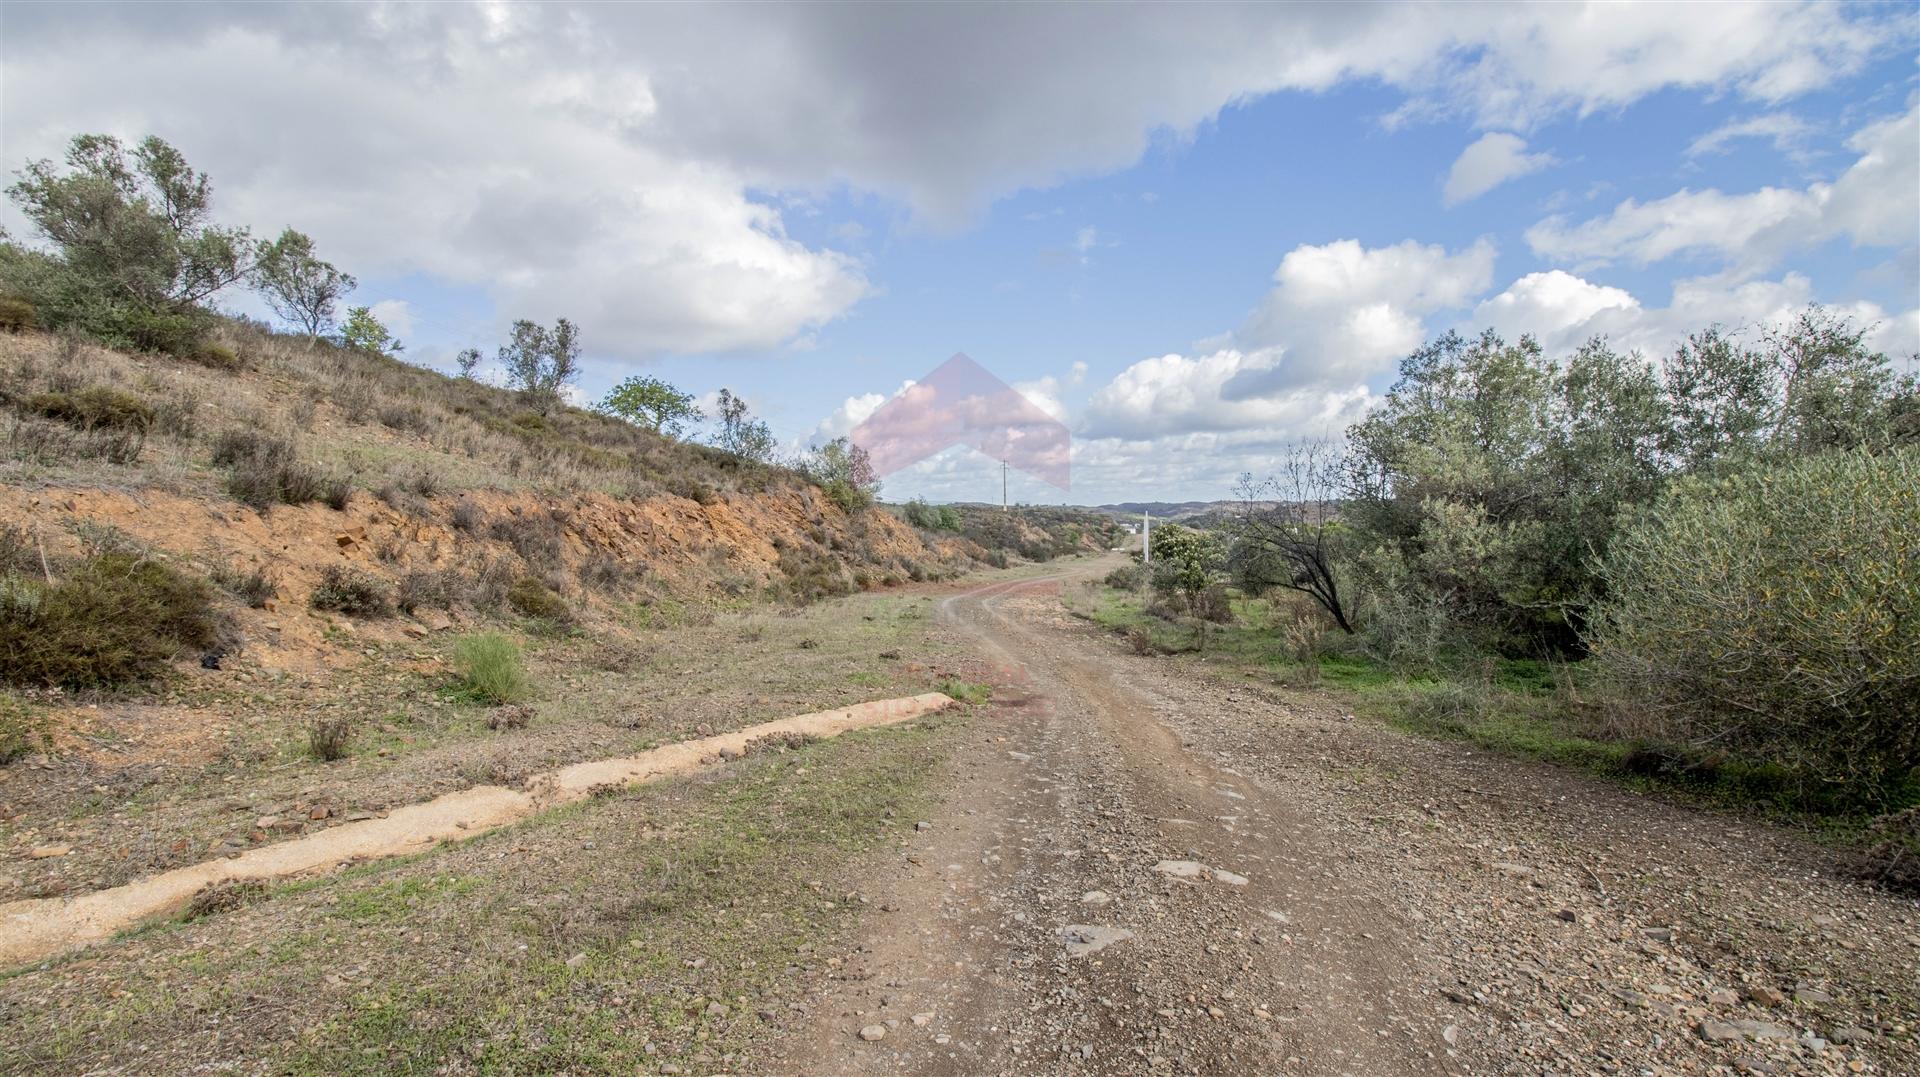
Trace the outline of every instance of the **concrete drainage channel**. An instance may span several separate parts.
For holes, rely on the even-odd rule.
[[[0,905],[0,967],[10,967],[102,940],[125,928],[182,909],[203,886],[230,880],[281,878],[327,868],[345,862],[419,852],[446,840],[474,837],[547,809],[587,798],[601,788],[631,785],[698,769],[723,751],[743,752],[752,740],[794,734],[828,738],[852,730],[899,723],[946,708],[953,700],[941,693],[925,693],[781,719],[718,735],[668,745],[634,756],[584,762],[534,776],[523,790],[494,786],[478,786],[394,810],[385,817],[347,824],[231,857],[209,861],[73,898],[32,899]]]

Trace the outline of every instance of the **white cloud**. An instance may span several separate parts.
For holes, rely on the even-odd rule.
[[[1544,169],[1557,162],[1550,153],[1527,154],[1525,140],[1510,133],[1490,132],[1467,147],[1452,165],[1444,188],[1443,201],[1450,207],[1476,198],[1506,181]]]
[[[1812,126],[1790,112],[1778,111],[1729,122],[1696,138],[1685,151],[1689,157],[1726,153],[1734,141],[1747,138],[1760,138],[1769,141],[1776,150],[1797,155],[1799,149],[1813,130]]]
[[[1383,363],[1416,347],[1425,334],[1422,319],[1433,312],[1468,305],[1490,285],[1496,252],[1492,243],[1484,239],[1456,253],[1409,240],[1386,247],[1366,248],[1353,239],[1297,247],[1285,256],[1274,275],[1275,286],[1235,338],[1247,350],[1277,349],[1284,357],[1259,371],[1249,370],[1231,389],[1242,394],[1307,384],[1351,384],[1376,374]]]
[[[414,325],[411,307],[408,301],[403,299],[386,299],[371,304],[370,313],[395,337],[403,341],[413,335]]]
[[[1595,336],[1605,336],[1617,348],[1659,356],[1670,352],[1685,336],[1716,324],[1739,330],[1755,330],[1786,325],[1818,299],[1809,277],[1791,272],[1778,279],[1737,281],[1715,276],[1675,281],[1667,307],[1648,307],[1623,289],[1596,284],[1561,270],[1527,275],[1476,307],[1470,328],[1491,327],[1511,337],[1524,333],[1534,335],[1550,354],[1562,353]],[[1920,346],[1920,309],[1892,314],[1870,301],[1827,304],[1831,310],[1873,330],[1867,343],[1903,362]]]
[[[1135,362],[1094,394],[1088,405],[1087,433],[1096,438],[1137,439],[1202,431],[1226,431],[1252,428],[1339,429],[1364,409],[1369,394],[1363,384],[1335,389],[1304,385],[1230,398],[1228,390],[1240,379],[1270,375],[1281,356],[1276,352],[1227,349],[1203,355],[1168,354]]]
[[[1533,250],[1543,257],[1579,265],[1604,265],[1617,260],[1643,265],[1682,255],[1717,258],[1748,274],[1775,264],[1787,252],[1843,235],[1857,245],[1913,245],[1915,220],[1920,220],[1920,108],[1908,112],[1870,125],[1848,140],[1860,157],[1835,181],[1798,189],[1767,187],[1746,194],[1684,190],[1652,202],[1622,201],[1610,214],[1575,224],[1562,216],[1553,216],[1529,228],[1525,236]]]
[[[807,445],[818,445],[846,435],[869,417],[891,398],[889,394],[873,392],[847,397],[838,408],[820,422],[805,440]],[[894,395],[911,387],[915,382],[910,379],[903,382]]]

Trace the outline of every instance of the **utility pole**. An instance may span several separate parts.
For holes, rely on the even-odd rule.
[[[1003,512],[1009,511],[1008,504],[1008,481],[1007,477],[1008,467],[1007,461],[1003,460]]]
[[[1150,541],[1151,527],[1150,512],[1143,510],[1143,564],[1151,564],[1151,548]]]

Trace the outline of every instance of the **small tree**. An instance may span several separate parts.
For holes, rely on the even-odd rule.
[[[313,255],[313,239],[289,227],[279,238],[261,248],[260,263],[254,277],[262,297],[281,320],[306,332],[308,348],[334,325],[334,306],[359,282]]]
[[[340,335],[341,344],[350,349],[385,356],[393,356],[404,350],[404,345],[392,337],[387,327],[376,318],[369,307],[361,306],[350,309]]]
[[[129,154],[117,139],[103,135],[82,135],[71,140],[63,171],[47,159],[29,163],[7,193],[53,247],[51,254],[10,247],[0,264],[6,287],[29,297],[50,326],[75,325],[109,342],[184,354],[198,347],[207,319],[199,304],[253,272],[261,250],[245,229],[225,228],[210,221],[211,186],[206,176],[190,168],[179,151],[160,139],[149,137]]]
[[[1254,596],[1276,587],[1307,594],[1327,612],[1344,633],[1353,634],[1349,596],[1344,593],[1336,565],[1342,550],[1338,516],[1341,475],[1333,448],[1322,442],[1303,442],[1290,447],[1277,474],[1256,482],[1250,473],[1242,476],[1236,491],[1241,503],[1232,531],[1231,570],[1242,589]]]
[[[610,391],[598,406],[601,411],[646,427],[657,434],[678,439],[686,423],[701,421],[705,416],[694,402],[694,397],[655,377],[634,376],[626,379]]]
[[[1220,580],[1225,563],[1224,550],[1215,535],[1168,522],[1154,529],[1150,538],[1154,588],[1164,593],[1177,593],[1186,599],[1190,606],[1196,605],[1200,596]]]
[[[832,500],[848,513],[854,513],[865,509],[873,503],[880,485],[866,450],[845,437],[839,437],[818,448],[805,463],[804,469]]]
[[[564,318],[560,318],[551,330],[529,320],[515,321],[509,343],[499,350],[498,358],[506,373],[509,386],[519,391],[531,408],[544,415],[561,402],[564,389],[578,376],[580,349],[577,327]]]
[[[713,437],[713,443],[716,447],[747,460],[763,463],[771,462],[776,446],[775,439],[765,423],[751,416],[746,401],[726,388],[721,388],[716,405],[716,418],[720,425]]]
[[[482,353],[476,348],[469,347],[460,351],[456,356],[455,361],[459,378],[473,380],[477,368],[482,358]]]

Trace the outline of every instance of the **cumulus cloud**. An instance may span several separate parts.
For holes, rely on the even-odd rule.
[[[1791,272],[1779,278],[1737,281],[1720,275],[1676,280],[1666,307],[1649,307],[1623,289],[1594,283],[1560,270],[1528,274],[1476,307],[1469,327],[1492,327],[1509,336],[1532,334],[1550,353],[1565,352],[1596,336],[1606,336],[1614,347],[1658,356],[1669,352],[1687,335],[1716,324],[1739,330],[1757,330],[1786,325],[1819,299],[1808,276]],[[1891,313],[1869,300],[1828,304],[1830,310],[1872,330],[1867,343],[1910,367],[1909,357],[1920,348],[1920,309]]]
[[[1274,273],[1274,287],[1241,329],[1219,345],[1192,355],[1170,354],[1139,360],[1091,396],[1084,430],[1093,437],[1140,437],[1192,432],[1260,428],[1322,433],[1339,429],[1368,406],[1366,383],[1424,340],[1426,315],[1468,305],[1489,287],[1495,255],[1493,244],[1483,240],[1457,252],[1409,241],[1371,249],[1352,239],[1320,245],[1302,245],[1287,253]]]
[[[1283,258],[1273,277],[1275,285],[1235,338],[1248,350],[1276,349],[1282,357],[1270,366],[1246,372],[1231,386],[1236,395],[1250,395],[1276,388],[1349,383],[1377,374],[1382,363],[1410,351],[1423,337],[1422,319],[1433,312],[1467,305],[1490,286],[1496,250],[1485,238],[1457,252],[1411,240],[1371,249],[1351,239],[1296,247]]]
[[[1527,154],[1525,140],[1510,133],[1490,132],[1467,147],[1451,166],[1443,194],[1443,202],[1450,207],[1474,199],[1506,181],[1544,169],[1557,162],[1550,153]]]
[[[1644,265],[1681,255],[1715,258],[1751,274],[1773,265],[1787,252],[1843,235],[1857,245],[1913,245],[1913,222],[1920,217],[1920,107],[1862,128],[1846,144],[1860,155],[1838,179],[1800,188],[1765,187],[1745,194],[1728,194],[1716,189],[1686,190],[1649,202],[1623,201],[1609,214],[1574,224],[1563,216],[1553,216],[1529,228],[1525,236],[1536,254],[1558,261],[1591,267],[1621,261]]]

